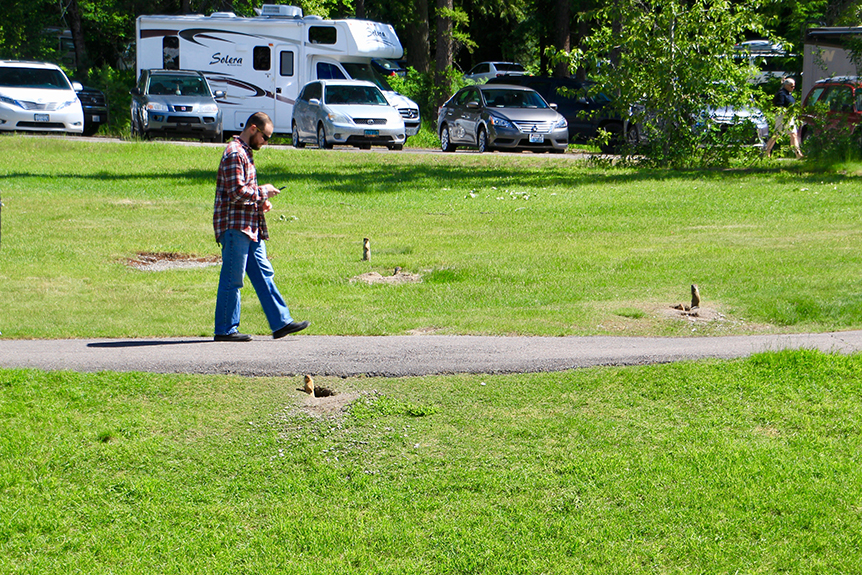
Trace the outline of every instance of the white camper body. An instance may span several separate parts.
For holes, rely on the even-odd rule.
[[[217,101],[223,112],[224,132],[240,132],[250,114],[260,111],[266,112],[273,119],[275,132],[290,134],[293,105],[303,86],[312,79],[353,78],[347,69],[368,71],[372,58],[398,59],[404,51],[391,25],[363,20],[324,20],[319,17],[303,16],[300,8],[281,5],[264,5],[260,16],[248,18],[222,12],[209,15],[160,15],[140,16],[136,23],[136,74],[145,69],[182,69],[203,71],[213,90],[223,90],[226,95]],[[404,118],[408,135],[414,135],[420,127],[419,108],[413,101],[389,91],[386,96]]]
[[[821,79],[840,76],[858,76],[860,72],[851,47],[845,44],[845,40],[862,38],[862,27],[829,27],[825,28],[811,28],[805,32],[804,47],[802,98],[807,94],[816,81]]]

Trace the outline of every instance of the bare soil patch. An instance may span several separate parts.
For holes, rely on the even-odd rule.
[[[127,258],[126,265],[135,269],[152,272],[173,269],[181,269],[207,267],[221,264],[221,258],[217,256],[200,256],[193,254],[185,254],[173,252],[138,252],[134,258]]]
[[[381,284],[396,285],[410,283],[419,283],[423,280],[420,275],[402,271],[400,267],[395,269],[394,274],[385,276],[377,272],[368,272],[354,277],[350,279],[351,283],[359,282],[369,284]]]

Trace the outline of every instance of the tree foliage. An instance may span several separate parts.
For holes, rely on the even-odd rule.
[[[595,29],[584,41],[585,48],[567,53],[571,71],[581,66],[612,96],[620,114],[631,120],[630,138],[640,138],[639,146],[628,146],[628,153],[664,165],[683,166],[692,163],[726,162],[739,149],[738,133],[717,131],[704,113],[707,109],[731,106],[741,109],[753,107],[755,94],[747,80],[754,72],[744,59],[734,58],[734,45],[744,39],[748,33],[764,31],[756,9],[758,0],[731,2],[727,0],[619,0],[592,13]],[[715,158],[715,149],[725,150]],[[706,139],[713,145],[704,146]]]

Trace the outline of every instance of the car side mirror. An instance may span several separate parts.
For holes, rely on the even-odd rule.
[[[551,109],[556,110],[558,109],[558,105],[555,103],[550,103],[549,105]]]
[[[466,106],[467,108],[472,109],[477,109],[480,107],[478,102],[474,101],[471,101],[466,104]]]
[[[319,106],[320,104],[320,100],[317,98],[311,98],[309,101],[309,105],[315,106]]]
[[[81,83],[79,82],[74,82],[73,81],[72,86],[75,91],[82,91],[83,89],[83,87]]]
[[[140,88],[136,87],[135,87],[130,90],[130,94],[134,96],[141,96],[142,94]]]
[[[226,96],[226,92],[222,90],[217,90],[213,92],[213,94],[214,98],[219,99],[219,98],[223,98]]]

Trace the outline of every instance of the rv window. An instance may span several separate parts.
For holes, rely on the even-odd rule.
[[[272,68],[271,59],[271,49],[267,46],[255,46],[253,52],[253,68],[256,70],[261,70],[268,71]]]
[[[336,65],[328,63],[317,63],[317,79],[348,79],[340,69]]]
[[[280,54],[280,67],[279,72],[280,76],[294,76],[294,52],[290,51],[281,51]]]
[[[336,44],[337,40],[337,28],[330,26],[313,26],[309,28],[309,42],[313,44]]]
[[[179,38],[176,36],[165,36],[163,39],[163,69],[179,69]]]

